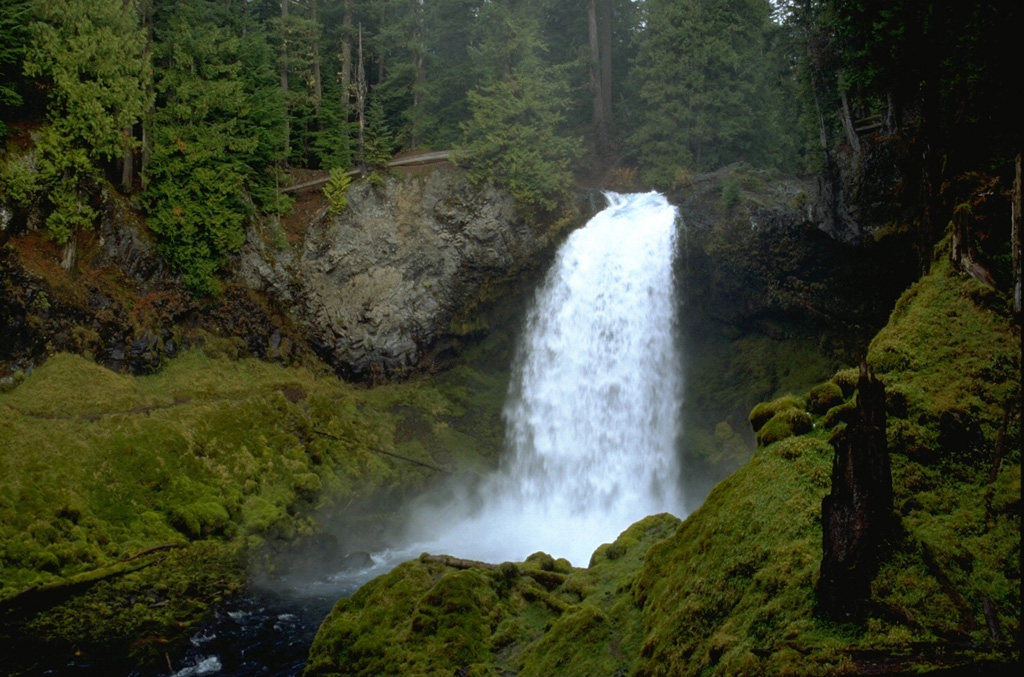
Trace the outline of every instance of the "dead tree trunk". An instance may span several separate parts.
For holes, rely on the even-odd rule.
[[[1021,323],[1022,277],[1021,246],[1022,204],[1022,157],[1020,153],[1016,157],[1016,172],[1013,190],[1012,209],[1011,242],[1013,274],[1013,304],[1014,314],[1018,324]]]
[[[280,4],[281,12],[281,36],[279,70],[280,86],[284,100],[285,111],[284,122],[284,156],[288,157],[290,150],[290,122],[289,117],[290,113],[288,100],[289,84],[289,51],[288,46],[289,24],[289,0],[281,0]]]
[[[362,38],[362,28],[360,24],[358,35],[358,58],[357,67],[356,100],[358,119],[358,161],[361,174],[366,175],[365,132],[365,126],[366,101],[368,90],[364,65]]]
[[[603,150],[607,145],[607,126],[604,116],[605,107],[603,99],[604,95],[601,76],[601,56],[597,14],[597,0],[589,0],[587,7],[588,30],[590,55],[590,84],[593,100],[593,111],[592,116],[596,140],[599,150]]]
[[[599,11],[600,37],[601,86],[602,90],[603,117],[606,133],[610,134],[613,123],[612,56],[612,13],[611,0],[599,0],[600,4]]]
[[[834,443],[835,453],[831,478],[831,492],[822,500],[823,555],[816,592],[819,613],[838,621],[857,621],[863,618],[866,605],[870,598],[870,585],[878,569],[883,546],[894,528],[892,478],[886,438],[885,390],[862,363],[857,396],[857,416]]]
[[[342,102],[342,110],[344,118],[347,122],[351,107],[352,93],[351,89],[352,83],[352,0],[345,0],[343,6],[341,46],[341,65],[340,78]]]

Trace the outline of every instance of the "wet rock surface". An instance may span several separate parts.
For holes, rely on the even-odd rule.
[[[321,356],[341,372],[358,379],[381,380],[426,367],[454,341],[475,329],[466,312],[485,301],[489,292],[536,263],[537,255],[550,245],[549,237],[517,216],[509,196],[487,186],[472,186],[461,171],[446,168],[403,180],[391,177],[380,187],[363,181],[349,189],[347,210],[335,216],[324,212],[309,226],[300,245],[280,249],[251,237],[239,259],[238,274],[248,285],[267,295],[308,331],[310,342]]]
[[[525,273],[540,270],[552,242],[544,228],[520,220],[508,195],[490,187],[471,185],[460,170],[448,167],[405,178],[387,177],[383,183],[359,182],[349,190],[347,210],[336,216],[321,208],[291,241],[264,237],[268,224],[254,225],[219,298],[198,300],[185,293],[129,202],[111,191],[104,191],[102,216],[95,230],[82,235],[77,242],[77,265],[69,271],[60,268],[61,250],[30,225],[31,217],[6,214],[0,258],[3,288],[0,297],[0,375],[7,387],[58,350],[86,354],[110,369],[137,374],[154,373],[164,361],[191,347],[207,346],[230,357],[251,356],[290,364],[316,353],[344,377],[376,382],[431,368],[456,351],[460,340],[487,327],[487,313],[506,299]]]

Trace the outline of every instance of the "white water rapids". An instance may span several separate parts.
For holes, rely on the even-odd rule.
[[[661,195],[608,195],[610,206],[566,239],[527,316],[525,329],[513,366],[512,383],[505,409],[506,431],[505,464],[477,488],[429,506],[416,504],[400,546],[374,554],[369,569],[345,570],[322,580],[293,585],[289,591],[328,607],[340,595],[351,595],[361,584],[424,551],[492,562],[519,561],[540,550],[584,567],[599,544],[612,541],[629,525],[647,515],[662,512],[681,514],[676,455],[681,378],[675,341],[672,269],[676,212]],[[303,657],[316,625],[262,598],[235,601],[211,628],[198,632],[175,677],[254,674],[254,670],[276,675],[294,675]],[[273,669],[258,665],[271,654],[282,660]]]
[[[512,383],[506,406],[506,453],[503,465],[471,498],[463,497],[440,508],[420,511],[412,530],[421,536],[420,550],[488,561],[520,561],[537,550],[568,559],[576,566],[586,566],[593,551],[647,514],[681,511],[676,454],[681,378],[675,341],[672,269],[677,211],[660,194],[608,194],[610,205],[565,241],[526,318],[526,326],[513,367]]]

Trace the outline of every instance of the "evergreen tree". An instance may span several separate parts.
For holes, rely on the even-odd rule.
[[[100,175],[98,163],[118,158],[135,142],[122,131],[132,126],[149,107],[148,83],[152,75],[146,52],[146,39],[134,7],[123,0],[70,0],[58,3],[36,0],[32,4],[35,21],[30,25],[31,41],[25,56],[25,73],[42,81],[49,92],[48,124],[40,134],[37,150],[40,178],[52,210],[47,220],[48,233],[59,243],[68,242],[76,230],[90,227],[97,213],[89,204],[89,188]]]
[[[380,98],[374,96],[370,100],[366,116],[367,120],[364,144],[364,156],[361,163],[370,171],[385,169],[391,159],[394,148],[394,139],[387,123],[386,115]]]
[[[29,22],[29,0],[11,0],[0,6],[0,140],[7,135],[6,123],[11,121],[11,113],[22,105],[23,99],[23,79],[22,75],[24,55],[29,38],[27,27]]]
[[[485,32],[477,54],[479,62],[490,69],[490,81],[468,93],[472,119],[462,125],[471,155],[470,176],[477,181],[492,181],[507,188],[520,206],[532,211],[551,211],[567,193],[572,183],[570,164],[579,154],[580,141],[570,136],[564,128],[565,114],[569,104],[568,87],[564,79],[564,69],[548,66],[538,57],[545,49],[537,23],[524,9],[523,3],[512,7],[504,3],[489,5],[481,22]]]
[[[283,146],[283,108],[274,75],[274,61],[265,33],[245,16],[243,3],[212,3],[205,0],[179,0],[172,6],[161,6],[155,18],[158,100],[151,161],[146,174],[149,226],[158,238],[163,253],[191,291],[200,295],[217,291],[216,275],[229,255],[245,242],[245,219],[251,210],[250,198],[266,208],[273,208],[274,191],[266,179]]]
[[[705,170],[743,159],[759,164],[769,164],[773,158],[771,129],[766,111],[776,99],[765,67],[765,37],[772,8],[766,0],[646,0],[646,25],[639,37],[640,45],[633,72],[640,82],[641,111],[633,142],[648,180],[663,185],[669,184],[680,169]]]
[[[427,146],[440,149],[452,148],[462,141],[460,124],[470,118],[467,94],[478,82],[482,75],[474,62],[471,47],[477,31],[476,22],[484,0],[426,0],[424,7],[424,39],[425,53],[424,76],[419,85],[421,96],[419,109],[415,114],[422,141]]]

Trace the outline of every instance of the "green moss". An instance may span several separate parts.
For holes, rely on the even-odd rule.
[[[764,402],[757,405],[752,409],[749,415],[749,420],[752,428],[755,433],[761,430],[762,427],[778,413],[790,409],[803,410],[805,406],[805,402],[801,399],[791,395],[786,395],[769,402]]]
[[[907,673],[943,669],[1002,668],[1019,663],[1020,603],[1020,426],[1014,398],[1019,388],[1019,335],[1009,318],[976,301],[977,295],[941,263],[898,303],[891,322],[876,339],[868,358],[897,404],[888,421],[895,498],[903,529],[893,537],[873,585],[871,609],[863,625],[838,625],[816,616],[814,585],[821,561],[821,500],[829,489],[833,455],[827,427],[842,428],[855,408],[854,402],[836,403],[836,391],[848,399],[858,370],[845,370],[812,397],[819,426],[796,397],[767,404],[752,418],[765,443],[744,466],[718,484],[682,525],[665,515],[646,518],[594,552],[588,568],[559,573],[554,559],[541,552],[522,565],[505,565],[489,573],[473,572],[431,594],[431,588],[455,574],[438,566],[410,562],[340,605],[318,635],[309,674],[448,674],[464,668],[473,674],[610,674],[661,675],[746,674],[860,674],[892,665]],[[409,618],[414,611],[423,615],[425,627],[439,626],[447,602],[474,650],[459,662],[444,656],[431,636],[410,637]],[[981,430],[980,450],[964,453],[940,431],[941,416]],[[373,639],[355,663],[351,651],[364,635]],[[992,608],[1000,631],[991,633],[983,608]],[[990,483],[997,440],[1003,456]],[[786,433],[768,441],[776,425]]]
[[[814,427],[811,417],[804,411],[795,407],[787,407],[779,410],[759,429],[757,436],[757,441],[760,446],[767,446],[791,436],[798,435],[808,432]]]
[[[847,368],[839,371],[835,373],[831,380],[835,384],[840,387],[844,398],[848,398],[852,396],[857,386],[859,378],[859,368]]]
[[[643,519],[596,552],[588,569],[573,569],[566,561],[537,552],[521,564],[505,563],[492,570],[456,570],[436,563],[408,562],[365,586],[350,599],[340,601],[322,626],[310,652],[306,675],[451,674],[458,671],[483,675],[611,674],[629,668],[629,657],[637,654],[639,611],[629,598],[629,590],[650,546],[673,533],[680,521],[666,514]],[[601,555],[611,550],[619,553],[613,560]]]
[[[463,365],[439,378],[423,378],[371,390],[355,387],[311,369],[212,357],[206,352],[190,352],[169,363],[161,373],[137,378],[119,375],[73,355],[55,355],[0,399],[0,605],[8,602],[29,585],[60,584],[79,574],[102,570],[131,555],[167,543],[247,553],[247,560],[227,556],[224,570],[207,581],[203,598],[179,608],[181,624],[162,622],[144,631],[147,606],[120,611],[116,628],[105,621],[106,603],[78,603],[79,591],[57,607],[42,609],[28,621],[45,636],[103,651],[104,642],[122,652],[145,631],[154,649],[187,633],[189,624],[208,610],[209,600],[243,584],[248,567],[274,567],[264,543],[311,533],[313,512],[344,513],[345,507],[380,494],[410,494],[426,488],[437,472],[388,455],[414,437],[421,445],[413,457],[454,470],[482,472],[493,466],[501,446],[500,404],[508,384],[493,362],[502,347],[490,344],[486,370]],[[86,594],[150,584],[142,571],[112,583],[98,584]],[[166,569],[163,575],[186,581],[199,573]],[[82,619],[67,625],[65,608],[75,608]],[[17,637],[27,626],[4,629]],[[185,554],[175,554],[173,562],[185,562]],[[123,595],[141,598],[141,589]],[[305,398],[285,397],[300,390]]]
[[[829,381],[818,385],[811,389],[807,397],[807,407],[810,412],[817,415],[825,414],[830,409],[843,403],[845,398],[843,391],[840,386],[833,382]]]
[[[846,402],[833,407],[826,412],[822,422],[823,427],[828,428],[833,428],[838,425],[851,422],[856,415],[857,409],[856,404],[852,402]]]

